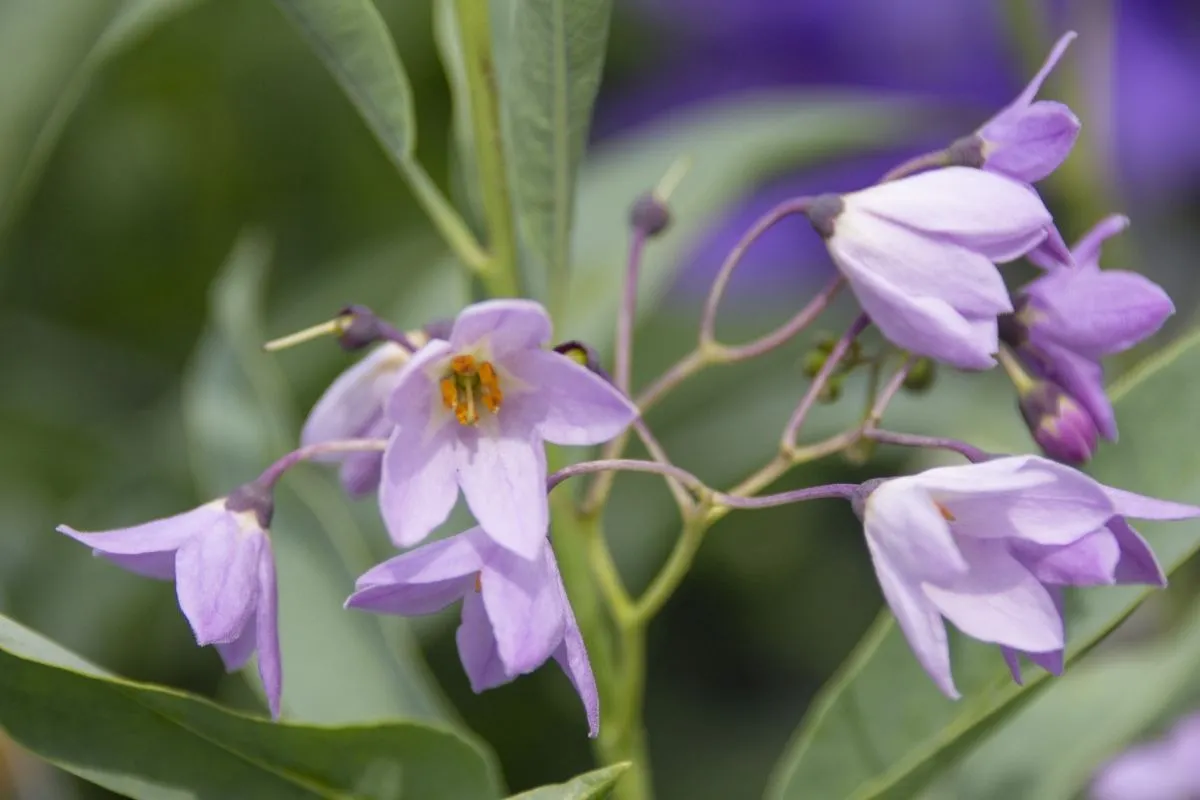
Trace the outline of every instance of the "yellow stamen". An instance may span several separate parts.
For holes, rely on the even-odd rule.
[[[490,413],[497,413],[503,401],[503,395],[498,374],[490,361],[477,361],[474,356],[465,354],[451,357],[449,371],[439,382],[444,406],[453,410],[459,423],[463,425],[472,425],[478,423],[480,411],[476,403],[481,403]]]
[[[440,381],[440,387],[443,404],[448,409],[456,409],[458,402],[457,384],[453,378],[445,378]]]
[[[479,379],[481,387],[481,398],[483,403],[493,414],[498,412],[503,400],[503,394],[494,368],[490,362],[483,362],[479,369]]]
[[[956,517],[943,505],[935,501],[934,505],[944,519],[951,522],[956,521]]]
[[[343,333],[352,320],[351,316],[345,315],[286,336],[269,341],[262,346],[265,351],[272,352],[281,350],[310,341],[325,335],[339,335]]]
[[[470,355],[459,355],[451,358],[451,370],[458,375],[463,376],[473,376],[476,372],[475,358]]]

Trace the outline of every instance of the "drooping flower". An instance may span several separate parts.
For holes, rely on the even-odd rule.
[[[1175,310],[1170,299],[1160,287],[1138,273],[1099,269],[1101,242],[1126,228],[1129,219],[1115,214],[1102,220],[1072,248],[1075,267],[1052,270],[1021,290],[1014,314],[1001,321],[1002,337],[1033,372],[1059,385],[1089,413],[1103,438],[1115,441],[1117,436],[1115,417],[1105,390],[1101,358],[1124,351],[1155,333]]]
[[[971,465],[939,468],[865,487],[866,499],[856,501],[882,592],[922,666],[946,695],[957,699],[943,618],[973,638],[1031,655],[1050,668],[1060,666],[1064,642],[1063,619],[1056,595],[1047,585],[1089,585],[1161,574],[1146,543],[1123,521],[1125,515],[1147,518],[1173,518],[1200,515],[1200,509],[1110,489],[1074,469],[1037,456],[1015,456]],[[1103,550],[1107,561],[1098,566],[1087,562],[1087,557]]]
[[[549,541],[543,538],[539,551],[531,561],[503,548],[477,527],[454,536],[419,547],[376,566],[358,579],[355,592],[346,602],[347,607],[408,616],[432,613],[462,599],[462,621],[456,635],[460,657],[475,693],[510,682],[518,676],[532,672],[552,657],[559,663],[582,700],[587,716],[590,736],[597,735],[600,702],[584,643],[569,603]]]
[[[537,557],[548,530],[544,440],[563,445],[593,445],[615,437],[637,416],[636,407],[613,386],[572,359],[541,347],[550,339],[550,320],[541,305],[527,300],[491,300],[467,307],[457,318],[447,341],[433,340],[418,351],[400,373],[385,410],[395,428],[384,457],[379,506],[393,540],[403,546],[415,545],[446,519],[455,503],[459,486],[480,526],[501,545],[527,558]]]
[[[1088,794],[1090,800],[1189,800],[1200,795],[1200,715],[1192,714],[1179,721],[1163,738],[1131,747],[1102,766],[1093,778]]]
[[[926,172],[841,196],[823,195],[814,201],[808,215],[864,310],[885,336],[897,346],[962,368],[981,369],[993,366],[997,347],[997,317],[1013,308],[1003,281],[995,265],[1020,257],[1044,239],[1052,217],[1036,194],[1010,179],[975,169],[953,167]]]
[[[215,645],[228,671],[240,669],[257,650],[259,672],[273,718],[279,718],[282,674],[277,622],[277,598],[276,575],[268,531],[273,505],[270,494],[249,483],[227,496],[181,514],[126,528],[97,532],[82,532],[62,524],[57,530],[92,548],[94,553],[142,576],[175,581],[179,604],[200,645]]]

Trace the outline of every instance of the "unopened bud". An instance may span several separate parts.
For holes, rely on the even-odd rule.
[[[587,369],[611,383],[613,379],[601,365],[598,355],[591,346],[576,340],[570,340],[553,347],[554,351],[569,358]]]
[[[812,226],[823,239],[829,239],[833,236],[836,221],[846,206],[840,194],[821,194],[814,198],[809,205],[806,214]]]
[[[353,305],[342,310],[339,317],[345,321],[337,340],[343,349],[350,351],[358,350],[377,343],[383,338],[382,325],[381,321],[369,308],[359,305]]]
[[[421,330],[427,340],[437,339],[448,341],[454,324],[453,319],[443,318],[426,323]]]
[[[1031,389],[1021,394],[1019,401],[1020,410],[1033,437],[1047,456],[1061,462],[1074,465],[1082,464],[1090,459],[1096,448],[1098,435],[1096,423],[1082,405],[1055,383],[1039,379]]]
[[[236,513],[247,512],[253,513],[261,528],[265,530],[270,526],[274,510],[273,493],[270,487],[258,481],[254,481],[238,487],[229,493],[225,501],[225,508],[229,511]]]
[[[929,390],[935,382],[937,370],[936,363],[931,359],[923,357],[916,360],[905,377],[902,386],[905,390],[914,393],[921,393]]]
[[[833,403],[840,399],[842,392],[842,383],[841,378],[831,377],[821,389],[817,397],[818,402],[829,404]]]
[[[661,200],[653,193],[646,193],[639,197],[633,204],[630,214],[630,223],[634,228],[643,231],[647,237],[653,237],[659,235],[669,227],[671,220],[670,211],[665,202]]]

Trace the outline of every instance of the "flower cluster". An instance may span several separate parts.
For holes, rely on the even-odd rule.
[[[665,199],[651,194],[636,205],[626,300],[618,321],[615,380],[610,380],[593,348],[574,341],[551,347],[551,318],[537,301],[495,298],[467,306],[454,320],[404,334],[359,306],[319,329],[336,335],[347,350],[372,349],[328,388],[305,422],[299,448],[229,495],[175,517],[99,534],[60,529],[131,572],[176,582],[179,604],[201,645],[214,644],[230,670],[243,666],[255,651],[271,713],[280,716],[282,684],[274,566],[269,531],[275,482],[296,463],[310,459],[340,462],[342,484],[350,495],[378,494],[379,511],[395,546],[408,549],[359,577],[347,607],[406,616],[432,613],[461,600],[457,645],[465,671],[477,692],[506,683],[552,659],[559,663],[583,702],[591,736],[600,729],[600,699],[585,644],[551,545],[548,491],[567,477],[597,472],[577,519],[597,520],[614,470],[654,471],[668,478],[686,524],[680,547],[643,598],[632,599],[611,571],[601,585],[622,635],[638,635],[685,570],[702,532],[720,513],[824,497],[848,499],[859,516],[882,592],[920,663],[943,693],[956,698],[945,620],[975,639],[999,646],[1016,682],[1022,681],[1020,655],[1057,674],[1064,666],[1063,588],[1136,583],[1161,586],[1167,581],[1149,546],[1127,519],[1178,519],[1200,515],[1200,508],[1106,487],[1071,466],[1089,459],[1099,437],[1116,440],[1116,422],[1102,382],[1102,359],[1154,334],[1174,309],[1164,292],[1142,276],[1099,268],[1101,243],[1128,224],[1124,216],[1107,217],[1069,251],[1034,185],[1064,162],[1079,131],[1079,121],[1064,105],[1034,98],[1074,34],[1066,35],[1024,93],[975,132],[942,150],[900,166],[879,183],[851,193],[793,199],[756,226],[722,268],[706,306],[697,348],[632,401],[627,395],[639,258],[645,239],[664,234],[669,220]],[[670,461],[638,416],[706,364],[751,359],[783,345],[807,327],[845,284],[863,311],[848,331],[813,360],[812,381],[784,430],[780,452],[788,467],[871,440],[955,449],[973,462],[909,476],[754,497],[782,472],[778,459],[733,492],[716,491]],[[787,214],[804,214],[824,241],[840,276],[789,322],[751,344],[732,347],[715,341],[715,312],[731,273],[753,239]],[[887,404],[899,390],[926,388],[932,379],[928,359],[962,370],[985,370],[1001,362],[1017,386],[1021,412],[1046,456],[991,457],[962,443],[887,433],[878,427]],[[836,400],[839,377],[867,363],[879,370],[893,351],[904,352],[904,365],[870,397],[871,410],[860,426],[808,449],[795,440],[813,403]],[[548,474],[546,443],[576,447],[609,443],[604,457]],[[462,533],[422,543],[446,521],[461,494],[478,525]],[[1012,296],[997,266],[1023,258],[1045,271]],[[638,434],[653,460],[620,459],[630,427]],[[864,357],[859,337],[872,325],[883,337],[881,356]],[[591,565],[594,573],[613,569],[604,555]],[[923,379],[910,372],[919,356],[927,361]],[[589,552],[607,553],[599,533]]]

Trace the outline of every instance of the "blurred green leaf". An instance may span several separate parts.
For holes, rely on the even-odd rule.
[[[996,648],[958,639],[953,649],[955,678],[964,698],[956,703],[942,696],[911,654],[904,637],[885,613],[814,704],[779,765],[769,795],[780,799],[819,796],[864,798],[912,796],[981,739],[989,730],[1035,696],[1047,683],[1047,673],[1029,667],[1025,687],[1013,684]],[[1200,454],[1191,438],[1180,434],[1191,429],[1192,410],[1200,401],[1200,330],[1183,337],[1120,381],[1111,391],[1122,432],[1121,443],[1101,450],[1091,472],[1104,483],[1167,498],[1200,497]],[[1130,586],[1085,590],[1070,597],[1068,665],[1086,653],[1129,614],[1151,590]],[[1194,521],[1138,524],[1169,574],[1200,549],[1200,523]],[[1173,398],[1167,407],[1161,398]]]
[[[451,92],[452,114],[452,132],[457,160],[453,162],[456,173],[455,187],[475,221],[482,219],[484,209],[478,169],[470,95],[461,34],[455,0],[434,0],[434,38]]]
[[[299,468],[285,478],[276,495],[277,508],[272,538],[279,574],[281,644],[285,663],[284,709],[287,715],[320,722],[341,722],[395,716],[440,719],[452,713],[428,673],[416,644],[402,619],[349,612],[341,606],[352,589],[354,577],[373,565],[369,549],[344,498],[325,475]],[[184,417],[193,469],[206,495],[219,496],[257,475],[271,459],[291,449],[296,429],[287,387],[271,357],[261,350],[260,306],[270,248],[263,236],[249,233],[239,241],[213,287],[211,327],[201,341],[184,388]]]
[[[622,763],[594,771],[576,777],[567,783],[541,787],[510,797],[509,800],[599,800],[606,797],[619,778],[628,768],[628,763]]]
[[[787,91],[740,98],[710,104],[657,121],[594,149],[580,175],[569,299],[559,335],[584,340],[601,347],[611,340],[627,255],[629,210],[636,197],[650,190],[680,156],[689,155],[694,163],[683,183],[670,198],[673,227],[647,247],[642,264],[639,309],[643,316],[651,312],[668,286],[681,256],[714,219],[760,182],[784,169],[797,169],[842,155],[849,155],[899,141],[921,128],[916,103],[890,101],[877,95]]]
[[[410,797],[452,800],[486,800],[499,796],[497,770],[488,752],[475,743],[447,730],[413,722],[331,728],[272,722],[238,714],[184,693],[113,677],[9,619],[0,616],[0,724],[15,742],[63,769],[127,797],[151,800],[168,798],[225,797],[283,798]]]
[[[584,152],[605,55],[613,0],[515,0],[505,15],[492,14],[497,38],[505,40],[496,50],[505,54],[500,73],[501,114],[517,227],[529,261],[527,273],[535,297],[548,297],[552,308],[561,308],[558,293],[565,289],[568,274],[577,171]]]
[[[1185,698],[1196,695],[1195,676],[1200,670],[1200,616],[1193,607],[1183,628],[1168,640],[1142,647],[1095,655],[1053,683],[974,751],[948,779],[939,783],[934,797],[968,797],[974,800],[1001,800],[1018,797],[1034,800],[1054,800],[1078,796],[1102,760],[1117,753],[1167,712],[1180,708]]]

